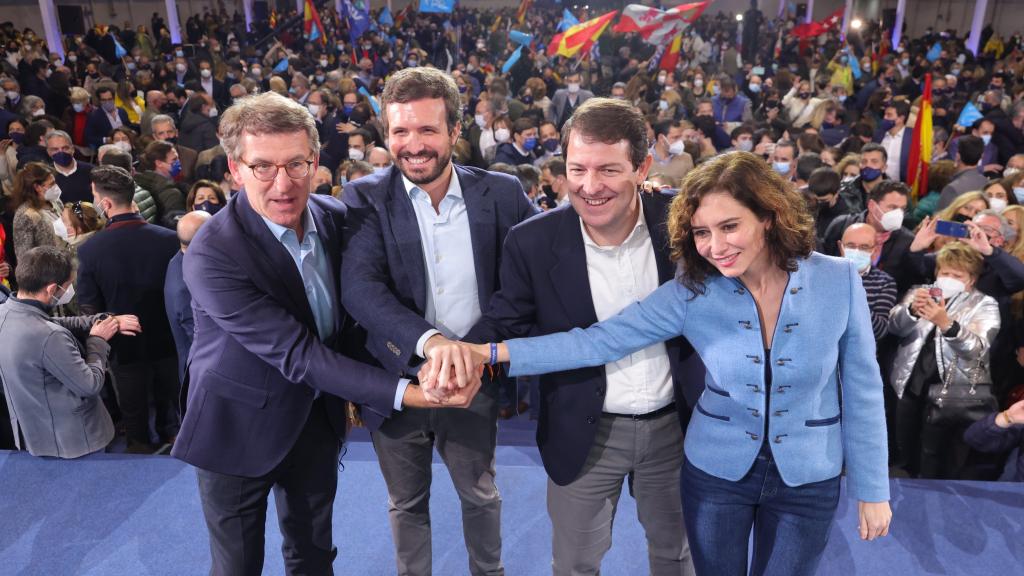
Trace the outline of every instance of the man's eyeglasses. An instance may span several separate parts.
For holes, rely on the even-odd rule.
[[[280,168],[284,168],[287,176],[293,179],[300,179],[305,177],[309,174],[313,161],[311,160],[298,160],[279,165],[262,162],[254,164],[249,164],[244,161],[239,161],[243,164],[249,167],[257,180],[266,182],[273,181],[277,176]]]

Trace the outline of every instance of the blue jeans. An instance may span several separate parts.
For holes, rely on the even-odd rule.
[[[751,575],[812,576],[815,572],[827,542],[830,528],[837,507],[840,489],[839,477],[795,487],[784,485],[767,444],[762,449],[749,472],[739,481],[729,481],[703,472],[686,459],[683,466],[681,483],[684,517],[696,573],[700,576],[746,576],[748,567],[748,543],[752,528],[754,536]]]

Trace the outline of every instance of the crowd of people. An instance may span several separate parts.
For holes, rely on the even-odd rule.
[[[287,209],[283,200],[257,209],[300,270],[311,305],[305,310],[322,339],[349,334],[352,317],[369,334],[362,337],[373,360],[395,374],[410,372],[414,358],[429,358],[433,334],[462,339],[487,308],[488,291],[497,291],[498,270],[477,268],[477,284],[457,270],[471,264],[479,237],[440,231],[476,209],[470,202],[431,202],[437,193],[459,197],[495,172],[511,176],[491,184],[499,190],[516,182],[530,202],[498,208],[497,238],[486,248],[497,255],[509,230],[537,213],[571,209],[588,167],[566,158],[567,134],[584,103],[609,98],[641,116],[643,214],[700,184],[693,171],[726,164],[733,151],[759,160],[799,195],[814,227],[813,250],[853,261],[866,295],[877,365],[856,367],[881,374],[891,473],[921,478],[994,480],[1002,474],[1007,451],[1024,443],[1024,114],[1024,40],[985,30],[976,56],[957,30],[933,30],[891,45],[891,32],[872,22],[844,37],[837,28],[807,39],[792,35],[796,14],[770,19],[753,4],[742,20],[709,10],[685,29],[676,66],[662,68],[663,54],[637,34],[606,31],[592,49],[571,58],[548,56],[545,49],[563,16],[561,5],[534,7],[517,23],[515,9],[457,9],[451,14],[400,13],[356,37],[332,7],[320,10],[325,39],[303,39],[300,26],[258,24],[248,33],[241,13],[208,12],[188,18],[178,45],[157,13],[147,25],[96,26],[83,36],[64,36],[63,59],[34,31],[0,23],[0,300],[0,337],[6,416],[0,423],[0,448],[20,448],[37,455],[72,458],[105,449],[121,430],[129,453],[160,453],[178,445],[183,419],[182,385],[219,350],[189,353],[199,322],[230,326],[245,310],[216,309],[218,284],[201,297],[188,290],[204,270],[184,256],[195,236],[234,204],[257,202],[250,189],[280,178],[307,179],[314,195],[342,200],[352,215],[384,211],[373,187],[405,182],[427,248],[452,250],[449,259],[392,262],[405,248],[371,237],[386,216],[346,240],[340,297],[351,318],[333,321],[330,306],[312,296],[333,253],[273,227],[270,212]],[[430,189],[440,172],[417,181],[407,133],[394,131],[415,116],[390,115],[384,106],[424,98],[392,87],[389,80],[406,69],[442,69],[459,90],[450,152],[461,187]],[[242,103],[272,92],[308,111],[315,133],[314,159],[291,158],[280,164],[240,156],[245,134],[224,129],[223,116],[245,125]],[[422,423],[408,421],[374,433],[374,443],[396,459],[380,458],[391,496],[400,568],[423,574],[423,529],[429,549],[429,523],[420,485],[402,484],[404,460],[421,456],[402,433]],[[466,536],[475,573],[495,573],[495,535],[487,531],[501,499],[452,471],[462,502],[480,514]],[[541,407],[554,402],[537,379],[497,375],[492,419],[527,410],[555,437],[562,430]],[[926,189],[912,190],[912,139],[926,84],[930,85],[934,126]],[[557,268],[558,235],[547,246],[517,235],[515,257]],[[602,321],[622,308],[600,309],[610,288],[592,289],[597,308],[544,332]],[[579,474],[584,462],[561,463],[540,447],[557,489]],[[389,324],[411,322],[408,314],[384,311],[414,303],[426,328],[399,334]],[[24,386],[46,371],[41,387],[55,403],[41,412]],[[218,384],[258,406],[269,400],[224,376]],[[531,31],[534,43],[506,67],[519,45],[508,38],[514,29]],[[350,420],[371,422],[386,410],[368,400],[361,415],[348,408]],[[481,454],[493,453],[494,431],[477,430]],[[211,498],[224,480],[200,475],[204,498]],[[405,266],[427,278],[420,286],[394,269]],[[226,249],[222,255],[203,245],[204,258],[246,258]],[[484,457],[472,469],[493,476],[493,462]],[[401,408],[405,382],[385,405]],[[586,237],[585,250],[601,253],[601,239]],[[222,227],[200,239],[233,239]],[[368,279],[389,273],[398,279],[379,285]],[[302,23],[296,14],[281,14],[279,23]],[[560,300],[539,297],[537,313]],[[452,276],[447,296],[437,283]],[[582,528],[563,520],[566,533]]]

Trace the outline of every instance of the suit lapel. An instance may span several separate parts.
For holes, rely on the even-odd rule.
[[[427,284],[423,250],[418,222],[415,211],[399,171],[395,167],[392,171],[390,193],[386,201],[385,211],[389,216],[389,225],[399,251],[405,271],[412,283],[412,293],[419,312],[425,311]]]
[[[650,237],[658,271],[659,285],[675,277],[675,268],[669,256],[670,251],[666,226],[668,198],[657,194],[653,195],[641,194],[641,200],[643,204],[645,221]]]
[[[328,258],[331,277],[330,285],[332,292],[331,297],[332,309],[337,312],[334,314],[335,328],[335,333],[339,332],[345,321],[345,310],[341,307],[339,298],[340,288],[340,269],[341,263],[340,234],[336,227],[334,218],[322,207],[310,198],[309,205],[311,214],[316,227],[321,245]]]
[[[552,249],[555,255],[555,262],[549,273],[554,286],[559,288],[555,291],[572,323],[581,326],[589,326],[597,321],[590,285],[584,243],[578,215],[571,206],[561,210],[559,226]]]
[[[486,310],[489,299],[495,288],[495,272],[498,268],[497,223],[493,195],[489,195],[489,187],[473,174],[453,164],[455,171],[452,177],[458,177],[466,206],[470,229],[474,258],[474,265],[478,287],[478,293],[481,309]]]

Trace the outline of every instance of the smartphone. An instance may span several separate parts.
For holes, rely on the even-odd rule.
[[[933,286],[929,288],[929,296],[932,298],[934,302],[939,303],[942,299],[943,294],[941,288]]]
[[[965,238],[969,237],[969,230],[966,224],[951,221],[941,220],[936,221],[936,233],[945,236],[957,238]]]

